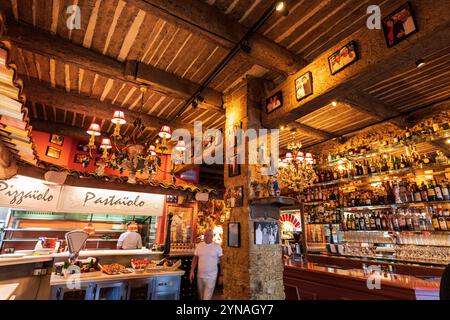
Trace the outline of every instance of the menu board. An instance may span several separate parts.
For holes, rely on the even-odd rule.
[[[140,215],[147,216],[162,216],[165,198],[164,195],[91,188],[64,186],[54,184],[50,184],[44,181],[23,176],[17,176],[8,180],[0,180],[0,207],[4,207],[38,211],[73,213],[88,213]]]

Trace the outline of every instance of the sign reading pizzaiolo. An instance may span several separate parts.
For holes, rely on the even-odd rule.
[[[129,214],[136,215],[157,216],[161,216],[163,212],[164,200],[164,195],[120,191],[103,189],[87,188],[46,184],[43,181],[21,176],[17,176],[8,180],[0,180],[0,207],[6,207],[30,210],[75,213]]]

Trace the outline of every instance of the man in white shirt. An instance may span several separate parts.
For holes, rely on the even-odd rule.
[[[137,231],[137,227],[136,223],[130,221],[127,225],[127,231],[121,234],[118,240],[117,245],[117,249],[122,249],[126,250],[135,249],[141,249],[142,247],[142,240],[141,236]]]
[[[195,276],[195,269],[198,263],[197,284],[198,292],[200,300],[211,300],[214,290],[218,273],[218,265],[223,254],[222,248],[217,244],[213,242],[213,234],[212,230],[206,230],[204,234],[204,242],[198,244],[196,247],[191,267],[190,280],[192,282]]]

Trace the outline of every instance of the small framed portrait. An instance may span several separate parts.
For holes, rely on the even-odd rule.
[[[332,75],[334,75],[341,71],[358,60],[358,56],[356,48],[356,41],[352,41],[334,53],[328,58],[330,70]]]
[[[228,176],[231,177],[235,177],[240,175],[241,173],[239,161],[239,155],[235,155],[231,157],[229,162],[228,165]]]
[[[386,42],[387,46],[390,48],[394,46],[407,38],[418,31],[417,25],[413,10],[411,4],[408,2],[387,16],[382,20],[382,24],[384,35]]]
[[[50,146],[48,146],[46,152],[46,156],[56,159],[59,159],[61,154],[61,150],[54,148]]]
[[[225,203],[227,208],[233,208],[242,207],[243,205],[243,186],[238,186],[238,187],[227,189],[225,195]]]
[[[283,98],[282,91],[279,91],[267,99],[266,100],[266,110],[268,114],[283,106]]]
[[[89,158],[89,156],[84,154],[76,153],[74,159],[74,163],[83,164],[83,162],[87,161]]]
[[[261,222],[257,221],[259,222],[254,222],[255,240],[255,245],[271,245],[280,244],[280,230],[278,222]]]
[[[64,137],[56,134],[50,134],[50,138],[49,142],[56,145],[61,146],[63,146],[64,141]]]
[[[296,100],[299,101],[313,94],[313,86],[312,73],[308,72],[306,73],[295,80],[295,86]]]
[[[169,203],[178,203],[178,196],[174,195],[167,195],[166,198],[166,202]]]
[[[228,225],[228,235],[227,239],[228,247],[237,248],[241,247],[240,246],[240,223],[238,222],[229,222]]]

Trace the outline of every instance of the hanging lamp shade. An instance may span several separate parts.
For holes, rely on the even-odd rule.
[[[291,161],[293,158],[292,153],[288,152],[290,153],[286,153],[286,157],[284,158],[288,161]]]
[[[114,113],[113,117],[111,121],[112,123],[122,125],[126,123],[124,112],[120,110],[116,110]]]
[[[299,161],[303,162],[305,159],[304,153],[300,151],[297,153],[296,160]]]
[[[158,135],[160,135],[158,136],[162,138],[169,139],[171,136],[171,130],[169,126],[165,125],[161,127],[161,129]]]
[[[184,141],[183,140],[179,140],[176,146],[175,147],[176,150],[179,151],[185,151],[186,149],[186,145]]]
[[[92,123],[87,131],[88,134],[90,135],[99,136],[101,135],[100,130],[100,126],[97,124],[96,123]]]
[[[106,138],[102,139],[102,144],[101,142],[100,148],[105,149],[111,149],[112,147],[111,140],[109,138]]]

